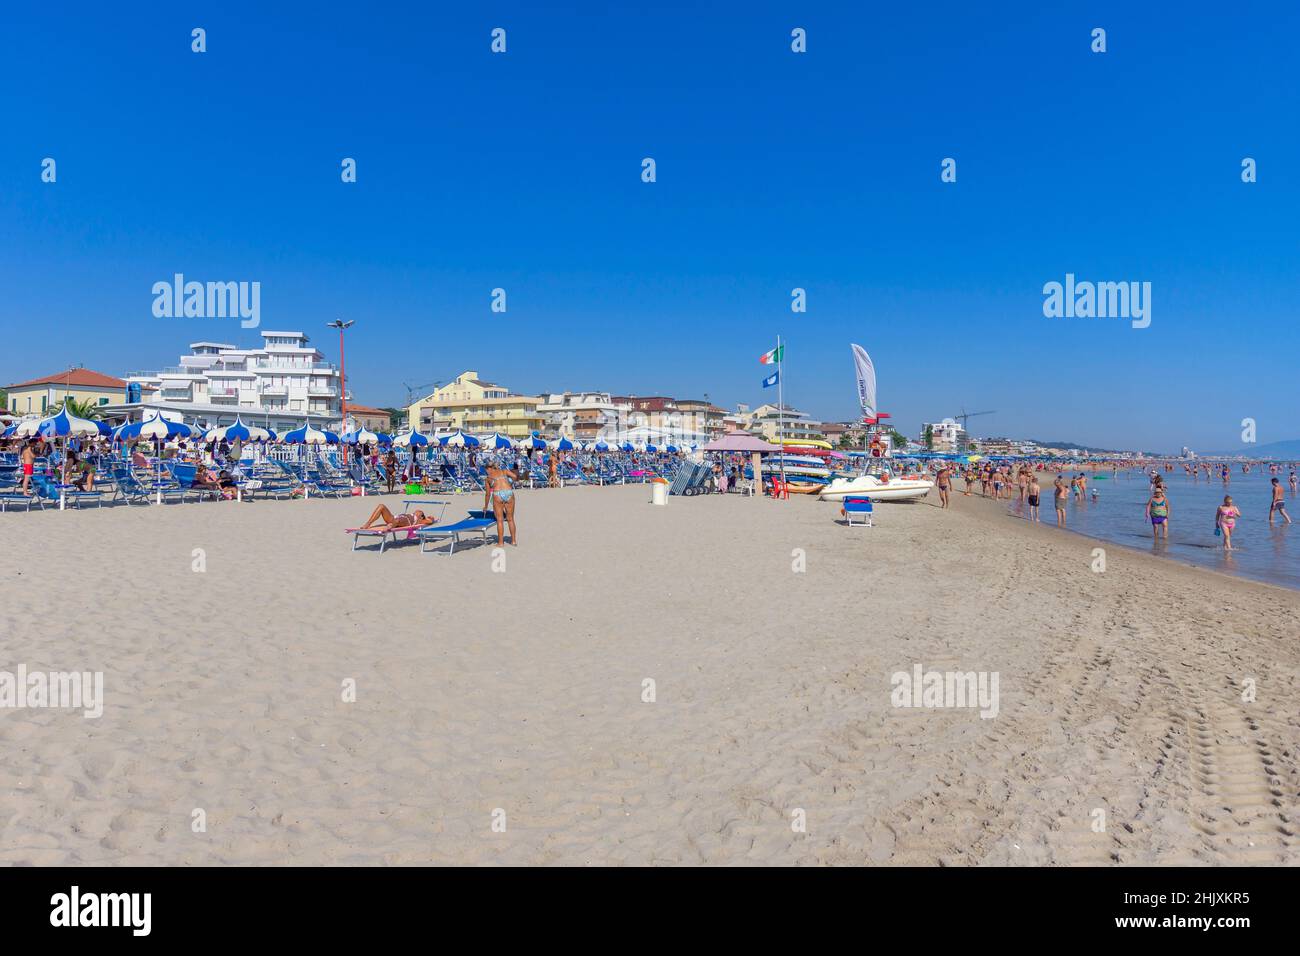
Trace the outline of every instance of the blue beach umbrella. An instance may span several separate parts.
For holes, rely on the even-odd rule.
[[[438,442],[440,446],[461,447],[475,447],[480,444],[479,440],[470,435],[466,435],[463,431],[458,429],[454,432],[439,438]]]
[[[534,435],[520,441],[519,447],[531,450],[539,450],[547,448],[547,443],[538,436]]]
[[[550,447],[556,450],[566,451],[575,449],[572,441],[562,436],[551,443]]]
[[[219,441],[223,439],[230,442],[264,441],[270,439],[270,431],[259,427],[245,425],[239,417],[235,423],[229,426],[215,428],[208,432],[206,438],[210,441]]]
[[[654,444],[646,443],[644,447],[644,451],[648,453],[657,453],[658,449]]]
[[[632,443],[628,442],[624,442],[621,447],[620,450],[624,452],[632,452],[636,450]]]
[[[334,444],[338,443],[338,435],[312,427],[309,423],[305,423],[301,428],[287,432],[283,437],[284,442],[290,444],[319,445]]]
[[[155,413],[151,418],[137,422],[126,423],[113,431],[113,440],[120,441],[146,439],[157,440],[180,437],[189,437],[192,433],[192,429],[183,423],[168,420]]]
[[[492,434],[484,437],[480,440],[485,447],[497,450],[513,448],[514,444],[509,437],[498,432]]]
[[[379,440],[378,434],[363,428],[354,431],[344,433],[341,437],[341,441],[345,444],[353,445],[370,444],[377,444]]]
[[[609,450],[610,446],[604,440],[598,440],[594,445],[594,450],[600,452]]]
[[[392,445],[399,447],[423,447],[429,445],[430,441],[428,437],[417,431],[411,431],[402,434],[392,439]]]

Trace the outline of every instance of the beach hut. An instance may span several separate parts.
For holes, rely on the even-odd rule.
[[[747,432],[737,430],[729,433],[719,439],[709,442],[702,447],[705,452],[737,453],[750,453],[756,493],[755,497],[761,497],[761,455],[780,452],[782,447],[767,442]]]

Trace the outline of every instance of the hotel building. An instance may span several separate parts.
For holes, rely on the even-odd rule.
[[[338,367],[324,361],[324,354],[310,345],[308,336],[298,331],[264,331],[260,348],[243,349],[228,343],[202,341],[190,344],[191,353],[180,357],[178,366],[127,374],[128,401],[123,405],[110,407],[107,412],[135,418],[140,412],[158,410],[211,426],[233,423],[236,417],[280,431],[301,426],[305,420],[320,426],[338,427],[341,415],[340,373]],[[140,386],[143,394],[133,400],[132,384]]]

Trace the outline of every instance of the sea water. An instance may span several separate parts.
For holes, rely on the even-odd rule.
[[[1154,540],[1144,511],[1152,489],[1146,472],[1121,470],[1115,478],[1088,475],[1088,492],[1080,501],[1071,496],[1067,509],[1068,530],[1200,566],[1300,590],[1300,499],[1289,490],[1289,464],[1275,476],[1256,466],[1246,475],[1236,466],[1226,486],[1219,476],[1193,478],[1179,471],[1162,474],[1171,508],[1168,540]],[[1223,552],[1223,538],[1215,535],[1215,516],[1225,494],[1231,495],[1236,506],[1243,512],[1232,533],[1233,552]],[[1277,514],[1271,529],[1268,523],[1272,476],[1278,478],[1284,490],[1287,509],[1296,523],[1290,526]],[[1039,474],[1041,489],[1040,519],[1045,526],[1055,526],[1052,484],[1055,475],[1045,472]],[[1023,515],[1023,506],[1013,498],[1011,512]],[[1064,472],[1067,483],[1076,472]]]

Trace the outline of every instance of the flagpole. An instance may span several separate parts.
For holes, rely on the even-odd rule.
[[[781,448],[779,460],[779,470],[782,487],[784,487],[786,480],[784,469],[783,404],[783,354],[780,336],[778,333],[776,354],[777,358],[778,410],[778,444]]]

